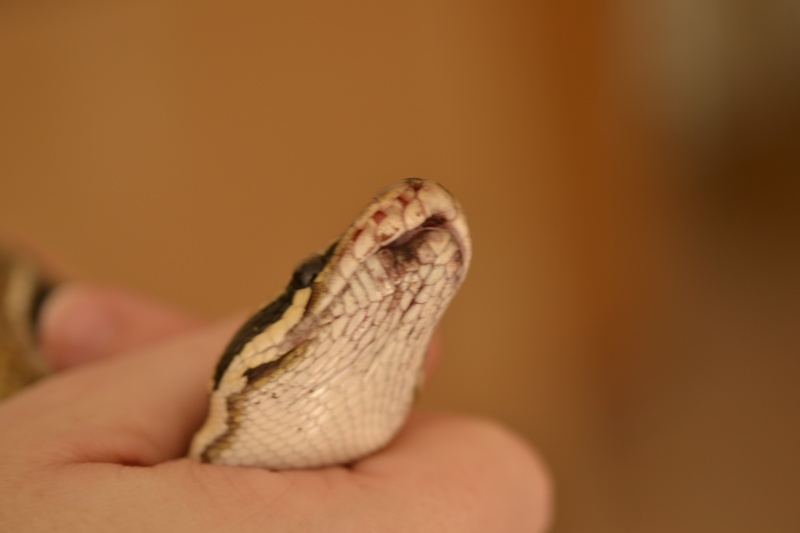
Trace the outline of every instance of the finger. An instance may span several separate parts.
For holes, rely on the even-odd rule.
[[[450,526],[451,531],[545,531],[552,515],[552,489],[549,475],[543,463],[523,441],[496,423],[480,419],[448,415],[421,414],[417,413],[393,442],[384,450],[356,464],[353,469],[368,486],[380,493],[380,487],[392,489],[385,497],[390,500],[396,498],[395,491],[405,492],[432,508],[442,503],[442,509],[430,511],[446,514],[457,510],[457,516],[441,516]],[[411,524],[407,530],[423,530],[426,524]],[[453,505],[453,498],[461,500],[459,505]],[[504,521],[513,518],[513,524]]]
[[[40,322],[40,333],[43,353],[51,367],[58,370],[81,364],[122,352],[139,348],[179,333],[184,333],[198,326],[199,320],[170,306],[142,297],[118,288],[85,283],[70,283],[55,290],[44,305]]]
[[[198,427],[206,410],[208,398],[208,386],[213,367],[227,341],[240,321],[236,320],[175,337],[142,350],[123,353],[117,356],[98,360],[91,364],[77,366],[42,381],[5,403],[2,410],[3,420],[29,420],[25,435],[19,434],[17,440],[22,449],[39,450],[45,457],[58,462],[105,462],[123,464],[150,465],[184,455],[190,436]]]

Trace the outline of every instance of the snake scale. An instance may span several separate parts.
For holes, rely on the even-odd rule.
[[[207,418],[192,440],[188,455],[202,462],[281,469],[312,468],[351,463],[384,447],[404,424],[423,376],[423,365],[427,348],[437,323],[466,276],[472,254],[468,227],[460,204],[445,188],[434,182],[410,177],[379,192],[334,243],[300,263],[283,293],[251,316],[231,339],[214,369]],[[0,398],[45,375],[35,353],[35,321],[48,287],[33,265],[14,256],[0,254],[0,298]]]

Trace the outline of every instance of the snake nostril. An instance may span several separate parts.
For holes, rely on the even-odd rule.
[[[436,213],[427,218],[422,224],[421,227],[423,228],[440,227],[446,224],[446,218],[442,214]]]
[[[388,216],[385,212],[381,211],[376,211],[372,216],[373,221],[377,224],[378,224],[382,221]]]

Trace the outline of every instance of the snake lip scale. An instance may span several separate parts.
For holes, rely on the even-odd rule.
[[[415,391],[421,383],[424,358],[434,328],[466,275],[471,256],[471,244],[466,220],[458,202],[446,189],[432,181],[410,178],[382,190],[333,244],[298,265],[285,292],[246,321],[227,346],[214,370],[208,417],[192,441],[188,455],[203,462],[274,469],[311,468],[350,463],[385,446],[401,427],[409,412]]]

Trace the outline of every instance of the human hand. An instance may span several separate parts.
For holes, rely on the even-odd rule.
[[[210,370],[237,323],[232,322],[209,326],[168,308],[120,291],[77,285],[57,292],[45,308],[42,329],[44,353],[58,373],[0,405],[0,522],[7,531],[77,530],[82,531],[395,531],[524,532],[544,530],[550,518],[550,485],[541,463],[520,440],[491,422],[460,416],[416,413],[389,447],[349,467],[277,472],[203,464],[183,458],[189,439],[204,418]]]

